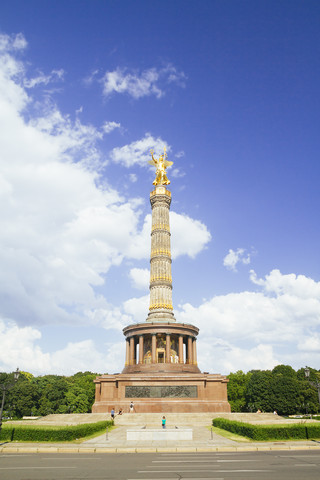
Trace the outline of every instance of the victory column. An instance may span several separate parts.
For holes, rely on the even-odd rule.
[[[146,321],[128,326],[123,329],[126,340],[126,353],[125,366],[121,374],[103,375],[95,379],[96,389],[95,402],[92,409],[93,413],[110,412],[113,407],[126,411],[130,401],[134,400],[136,412],[230,412],[230,406],[227,400],[227,378],[219,374],[201,373],[197,365],[197,355],[196,340],[199,330],[195,325],[177,323],[173,314],[169,209],[171,202],[171,192],[165,187],[170,184],[165,169],[174,163],[168,161],[166,149],[157,160],[152,149],[150,164],[156,167],[156,177],[152,184],[156,187],[150,194],[152,213],[150,271],[150,302],[149,311]]]

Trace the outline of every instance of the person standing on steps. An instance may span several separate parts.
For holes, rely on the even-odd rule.
[[[129,409],[130,413],[133,413],[134,411],[134,405],[133,401],[131,401]]]
[[[162,418],[162,428],[165,429],[166,427],[166,418],[164,415]]]
[[[114,420],[115,416],[115,412],[114,408],[112,408],[111,413],[111,419]]]

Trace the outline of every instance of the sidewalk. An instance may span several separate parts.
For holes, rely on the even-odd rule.
[[[9,443],[0,445],[0,453],[129,453],[182,452],[244,452],[276,450],[320,450],[320,443],[312,441],[270,442],[239,442],[225,438],[212,432],[212,440],[210,431],[205,427],[193,427],[193,441],[183,441],[169,442],[165,441],[151,442],[132,442],[126,440],[126,433],[127,427],[123,426],[119,426],[108,433],[108,440],[105,434],[83,442],[81,444],[63,443],[58,444],[46,443]]]
[[[206,425],[210,425],[209,414],[207,420],[203,414],[200,418],[182,416],[167,414],[169,428],[175,425],[173,418],[180,427],[187,426],[193,428],[193,439],[182,441],[144,441],[127,441],[126,432],[128,428],[137,427],[146,428],[154,426],[158,419],[158,415],[128,415],[116,418],[116,427],[109,432],[89,440],[84,441],[80,444],[68,443],[8,443],[0,444],[0,453],[127,453],[182,452],[243,452],[279,450],[320,450],[320,442],[311,441],[303,441],[251,442],[231,440],[211,432]],[[261,423],[284,423],[273,418],[255,416],[250,422],[255,423],[257,419]],[[203,423],[198,422],[201,417]],[[248,414],[246,420],[250,419]]]

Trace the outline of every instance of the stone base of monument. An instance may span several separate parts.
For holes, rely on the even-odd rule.
[[[96,389],[95,402],[92,409],[93,413],[109,412],[114,408],[117,413],[120,409],[124,413],[128,413],[131,400],[134,404],[134,413],[168,413],[172,412],[183,413],[218,412],[231,412],[227,397],[227,378],[219,374],[197,373],[171,373],[167,372],[147,373],[138,374],[125,374],[103,375],[95,379]]]
[[[180,428],[176,427],[174,428],[168,428],[164,429],[154,428],[132,428],[127,430],[127,441],[174,441],[193,440],[193,432],[192,428]]]

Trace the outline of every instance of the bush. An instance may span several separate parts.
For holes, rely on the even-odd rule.
[[[72,440],[85,437],[101,431],[105,430],[107,426],[109,427],[113,425],[113,421],[102,421],[100,422],[70,426],[65,426],[61,427],[57,426],[47,426],[11,425],[3,425],[0,435],[0,440],[5,441],[36,442],[57,442],[72,441]]]
[[[212,421],[213,426],[244,436],[257,441],[280,440],[288,440],[292,439],[297,440],[302,440],[312,438],[320,438],[320,426],[315,424],[274,425],[270,426],[264,425],[254,425],[241,422],[232,421],[221,418],[217,418]]]

